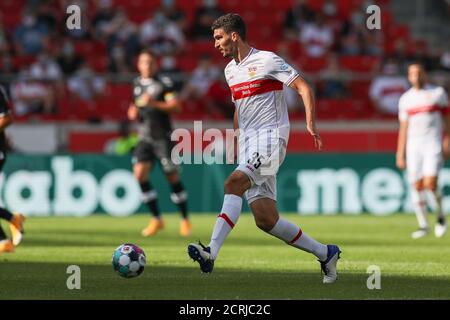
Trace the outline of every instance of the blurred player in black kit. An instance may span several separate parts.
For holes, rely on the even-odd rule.
[[[148,225],[142,232],[142,236],[152,236],[165,227],[157,202],[157,194],[149,180],[149,174],[155,161],[158,160],[172,189],[171,200],[179,207],[182,218],[180,225],[180,235],[187,236],[191,233],[191,225],[188,219],[187,206],[187,194],[180,180],[179,169],[171,160],[171,150],[175,144],[170,138],[172,131],[170,113],[180,111],[181,107],[170,78],[157,75],[157,59],[150,51],[143,51],[138,55],[137,66],[140,76],[133,81],[133,90],[134,102],[129,106],[128,115],[129,120],[137,120],[139,124],[139,141],[133,153],[133,173],[141,187],[143,202],[147,204],[153,216]]]
[[[21,242],[23,235],[23,223],[25,219],[24,216],[18,213],[12,213],[4,208],[0,207],[0,218],[6,220],[10,223],[11,239],[8,239],[0,224],[0,254],[6,252],[14,252],[14,248]],[[6,161],[7,151],[7,143],[4,131],[12,122],[12,118],[9,112],[8,101],[4,88],[0,86],[0,171],[1,171]]]

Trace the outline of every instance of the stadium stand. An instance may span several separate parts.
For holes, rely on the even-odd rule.
[[[413,38],[407,25],[397,23],[389,9],[390,0],[372,1],[382,7],[382,31],[378,31],[382,40],[380,54],[368,54],[363,52],[355,55],[342,55],[339,50],[343,36],[343,27],[355,28],[355,12],[366,3],[362,0],[341,0],[337,1],[313,0],[306,1],[306,5],[316,14],[328,13],[325,20],[332,25],[336,39],[328,54],[320,57],[309,57],[304,54],[305,50],[298,40],[287,39],[283,33],[283,25],[286,12],[291,9],[295,1],[287,0],[272,1],[268,0],[242,1],[236,0],[219,0],[216,5],[225,12],[235,12],[241,14],[250,26],[248,36],[252,45],[258,48],[278,52],[282,46],[287,47],[290,61],[300,69],[316,88],[321,88],[322,72],[328,67],[330,55],[337,54],[340,68],[350,75],[345,79],[348,92],[346,97],[334,99],[319,97],[317,106],[319,119],[328,120],[358,120],[389,119],[394,120],[396,116],[382,115],[372,105],[367,95],[372,78],[379,70],[385,58],[395,54],[395,43],[399,39],[405,43],[410,58],[415,58],[416,48],[426,48],[427,43]],[[105,93],[91,101],[83,101],[72,96],[65,90],[64,96],[58,96],[55,114],[28,114],[15,117],[18,122],[26,123],[30,121],[55,122],[73,121],[86,122],[119,121],[125,117],[131,95],[130,80],[136,75],[132,72],[110,72],[109,68],[113,54],[122,54],[112,50],[110,38],[103,38],[95,36],[92,25],[93,20],[100,6],[112,7],[112,17],[105,19],[106,26],[118,10],[123,10],[130,21],[136,25],[138,36],[140,25],[154,13],[161,5],[161,0],[82,0],[74,1],[87,10],[89,30],[81,39],[67,32],[65,25],[65,9],[69,2],[64,0],[52,1],[2,0],[0,4],[0,29],[5,35],[7,49],[0,57],[0,72],[6,70],[4,61],[12,57],[12,68],[17,74],[27,69],[38,57],[30,55],[19,55],[14,44],[14,35],[17,28],[23,21],[23,14],[28,13],[36,18],[37,23],[47,23],[53,19],[57,24],[57,28],[49,33],[43,44],[46,49],[55,55],[64,39],[71,41],[77,54],[82,57],[98,76],[103,77],[107,83]],[[214,48],[212,41],[192,40],[189,26],[193,26],[195,11],[204,2],[200,0],[176,1],[176,6],[185,15],[188,27],[184,32],[187,40],[181,52],[175,53],[176,65],[183,73],[183,81],[187,80],[190,74],[197,66],[200,54],[209,54],[220,68],[227,64]],[[199,101],[185,101],[182,114],[176,115],[176,119],[182,121],[207,119],[209,121],[219,120],[226,121],[226,116],[209,116],[200,98]],[[126,40],[131,36],[119,34],[118,45],[125,49],[125,53],[129,53]],[[302,110],[291,110],[291,120],[303,120]],[[15,80],[14,76],[6,77],[6,71],[0,82],[9,85]],[[331,3],[335,6],[333,15],[323,9]],[[133,71],[134,58],[127,62]],[[436,60],[440,57],[430,57]]]

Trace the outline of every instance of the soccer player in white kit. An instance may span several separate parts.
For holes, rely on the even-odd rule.
[[[289,245],[311,253],[317,257],[324,275],[323,283],[334,283],[337,278],[336,266],[341,252],[337,245],[325,245],[315,240],[302,231],[298,226],[279,216],[276,206],[276,172],[284,159],[289,135],[289,123],[287,106],[283,94],[283,84],[295,89],[303,100],[305,104],[307,129],[314,141],[316,147],[320,150],[323,146],[315,124],[315,104],[312,90],[296,71],[281,58],[272,52],[256,50],[247,43],[245,23],[238,14],[227,14],[218,18],[212,25],[215,48],[219,50],[223,56],[232,59],[225,69],[225,76],[232,93],[232,98],[236,106],[234,120],[235,129],[239,129],[239,164],[226,180],[224,186],[225,195],[221,212],[217,218],[209,245],[191,243],[188,247],[188,255],[200,264],[202,272],[211,273],[218,253],[226,238],[238,220],[242,207],[242,196],[245,195],[258,227],[264,231],[284,241]]]
[[[434,231],[436,237],[442,237],[447,230],[447,226],[442,208],[441,195],[438,186],[438,177],[439,171],[449,154],[450,120],[448,113],[449,109],[449,103],[447,95],[442,87],[433,86],[426,83],[426,73],[423,66],[418,63],[413,63],[408,68],[408,79],[412,86],[409,90],[402,95],[399,102],[399,119],[400,123],[396,159],[397,167],[402,170],[406,168],[409,182],[411,186],[411,198],[419,225],[419,229],[410,235],[415,239],[420,238],[428,234],[429,230],[426,213],[427,209],[426,192],[430,193],[435,203],[437,218]]]

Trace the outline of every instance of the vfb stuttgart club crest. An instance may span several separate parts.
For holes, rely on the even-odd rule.
[[[254,77],[256,74],[257,67],[255,66],[252,66],[248,67],[248,73],[249,77]]]

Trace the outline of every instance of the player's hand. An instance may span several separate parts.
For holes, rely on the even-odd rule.
[[[406,162],[404,158],[404,157],[397,156],[396,159],[396,165],[400,170],[404,170],[406,167]]]
[[[314,141],[315,146],[318,150],[322,150],[323,146],[323,145],[320,135],[316,133],[317,134],[312,134]]]
[[[131,104],[128,109],[127,112],[128,119],[132,121],[136,120],[138,116],[138,109],[135,105]]]
[[[322,150],[323,146],[323,144],[322,140],[320,136],[316,131],[308,130],[312,137],[313,137],[315,146],[318,150]]]
[[[318,150],[322,150],[323,146],[323,144],[321,138],[316,129],[314,125],[312,126],[311,126],[307,124],[307,130],[310,134],[313,137],[315,146]]]

